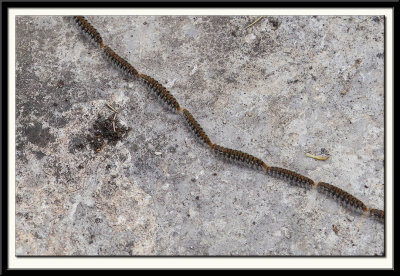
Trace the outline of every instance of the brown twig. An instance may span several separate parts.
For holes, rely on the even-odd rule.
[[[264,16],[261,16],[252,23],[246,27],[244,28],[247,29],[252,26],[254,25],[261,20]]]

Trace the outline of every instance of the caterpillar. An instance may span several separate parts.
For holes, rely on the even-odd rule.
[[[147,75],[140,73],[130,64],[113,51],[109,46],[104,45],[100,33],[82,16],[74,16],[73,19],[88,37],[102,48],[107,58],[125,73],[136,78],[150,88],[167,106],[170,110],[182,113],[189,126],[196,135],[217,155],[227,160],[243,165],[263,171],[268,175],[282,179],[294,185],[308,189],[316,187],[319,192],[325,194],[336,199],[339,203],[356,211],[366,213],[380,221],[384,221],[385,216],[382,210],[367,207],[367,205],[354,196],[338,187],[324,182],[315,183],[312,179],[290,170],[277,167],[271,167],[266,164],[260,159],[244,152],[224,147],[217,144],[213,144],[200,125],[187,109],[182,109],[175,97],[163,86],[159,82]]]
[[[240,164],[246,165],[246,166],[260,170],[267,170],[269,167],[261,160],[247,153],[232,149],[226,148],[216,144],[212,144],[212,150],[218,155],[222,157],[227,160],[236,162]]]
[[[140,80],[146,85],[154,92],[155,92],[158,97],[172,110],[179,111],[181,111],[181,108],[177,100],[173,97],[171,93],[157,81],[151,77],[144,74],[139,74],[139,80]]]
[[[128,62],[117,54],[108,46],[103,46],[104,52],[106,56],[106,58],[110,60],[118,69],[122,70],[126,75],[135,77],[136,79],[138,76],[138,71]]]
[[[101,49],[104,46],[102,37],[101,36],[99,32],[82,16],[73,16],[72,19],[80,28],[83,32],[96,46],[100,46]]]
[[[324,193],[332,197],[337,200],[343,205],[346,207],[350,207],[355,210],[360,210],[358,211],[366,212],[368,211],[368,207],[360,200],[349,193],[333,185],[323,182],[319,182],[317,185],[317,189],[320,193]]]
[[[371,208],[369,211],[370,216],[371,216],[381,221],[384,221],[384,216],[385,218],[384,211],[382,210]]]
[[[268,174],[274,177],[280,178],[287,181],[291,184],[308,189],[311,189],[315,184],[315,182],[309,178],[295,172],[285,169],[277,167],[270,167],[266,170]]]
[[[210,147],[214,146],[213,145],[211,141],[202,128],[192,115],[187,109],[183,109],[183,113],[184,117],[192,130],[202,141]]]

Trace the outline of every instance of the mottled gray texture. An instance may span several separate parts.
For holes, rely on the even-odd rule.
[[[384,225],[370,218],[354,214],[314,190],[308,191],[249,169],[226,163],[217,158],[190,133],[181,117],[166,110],[142,84],[129,80],[111,66],[97,49],[66,18],[58,16],[19,16],[16,23],[16,134],[16,255],[376,255],[384,254]],[[104,42],[134,65],[138,71],[152,76],[169,89],[183,107],[188,109],[215,143],[254,154],[270,165],[288,168],[318,181],[330,182],[351,193],[372,207],[384,208],[384,17],[367,16],[267,16],[251,27],[245,29],[257,16],[87,16],[103,37]],[[96,153],[86,145],[86,136],[99,114],[107,116],[113,113],[105,106],[106,101],[118,109],[120,122],[132,128],[127,138]],[[306,151],[319,155],[322,148],[332,156],[326,161],[318,161],[305,156]]]

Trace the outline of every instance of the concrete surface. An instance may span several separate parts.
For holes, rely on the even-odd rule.
[[[356,215],[315,191],[306,191],[260,173],[220,161],[189,132],[182,118],[166,110],[144,86],[128,79],[110,65],[96,48],[64,16],[19,16],[16,23],[16,132],[16,251],[17,255],[292,255],[369,255],[384,255],[384,225],[368,217]],[[188,108],[214,142],[255,155],[270,165],[291,169],[318,181],[323,181],[339,186],[375,208],[384,208],[384,18],[371,16],[268,16],[246,29],[258,16],[86,16],[102,35],[105,43],[130,62],[136,69],[157,79],[169,89],[183,107]],[[113,114],[106,103],[116,107],[121,124],[132,128],[128,135],[114,146],[108,145],[97,154],[86,142],[97,115],[108,116]],[[321,150],[332,156],[326,161],[318,161],[305,156],[306,152],[321,154]]]

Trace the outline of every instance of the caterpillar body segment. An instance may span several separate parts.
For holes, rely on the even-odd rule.
[[[222,157],[226,160],[235,162],[236,163],[260,170],[266,170],[267,166],[262,160],[244,152],[237,150],[226,148],[216,144],[213,144],[212,147],[211,147],[215,154]]]
[[[156,80],[149,76],[144,74],[139,74],[139,80],[141,81],[153,91],[163,103],[165,103],[167,107],[168,108],[173,111],[180,112],[181,108],[178,102],[170,92]]]
[[[333,185],[323,182],[319,182],[317,185],[317,190],[321,193],[323,193],[333,198],[339,202],[341,204],[346,207],[349,207],[356,211],[366,212],[368,211],[368,207],[360,200],[354,196],[343,190]]]
[[[99,32],[82,16],[73,16],[71,21],[75,22],[82,31],[84,35],[88,37],[95,45],[101,47],[99,48],[104,48],[103,40]]]
[[[197,121],[195,120],[193,116],[187,109],[183,109],[183,113],[184,117],[192,131],[193,131],[195,135],[201,139],[201,141],[208,145],[210,148],[214,145],[213,144],[203,129]]]
[[[271,175],[271,176],[285,180],[289,182],[290,184],[302,187],[307,189],[311,189],[315,184],[315,182],[311,179],[295,172],[283,168],[275,167],[269,167],[267,170],[267,174]]]
[[[139,74],[137,70],[128,62],[117,54],[108,46],[104,46],[103,48],[104,52],[105,55],[108,60],[111,61],[114,66],[119,69],[124,73],[129,76],[131,76],[137,79]]]
[[[385,215],[383,210],[381,210],[372,208],[368,210],[370,211],[369,212],[370,216],[371,216],[378,220],[383,221],[384,221]]]

